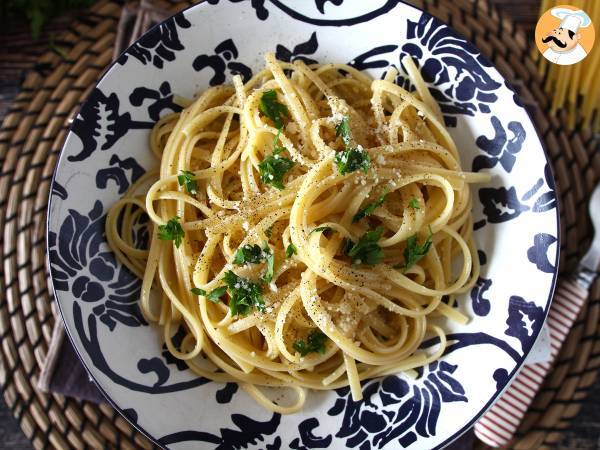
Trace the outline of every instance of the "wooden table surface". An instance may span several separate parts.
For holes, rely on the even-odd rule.
[[[3,26],[0,36],[0,123],[17,92],[26,70],[34,65],[40,55],[49,49],[50,42],[59,37],[61,32],[68,25],[75,13],[71,12],[51,21],[45,28],[43,35],[36,42],[31,39],[26,23],[17,21]],[[580,413],[571,423],[561,444],[554,448],[561,450],[600,450],[600,378],[583,403]],[[532,35],[538,16],[539,0],[488,0],[501,10],[509,13],[515,22]],[[0,397],[0,448],[8,450],[31,450],[32,446],[21,430],[17,422]]]

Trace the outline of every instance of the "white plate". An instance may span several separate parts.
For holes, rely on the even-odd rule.
[[[116,409],[161,446],[177,449],[218,448],[294,449],[315,448],[392,448],[429,449],[444,446],[467,429],[495,400],[524,361],[541,328],[550,303],[556,275],[559,248],[557,207],[553,180],[549,165],[533,125],[510,87],[479,51],[441,22],[408,5],[389,0],[361,1],[357,0],[273,1],[210,0],[177,15],[151,30],[118,59],[91,94],[73,124],[60,157],[50,197],[48,225],[49,258],[54,289],[71,341],[97,384]],[[160,115],[175,109],[171,94],[190,96],[196,91],[229,79],[235,72],[247,77],[263,64],[262,56],[274,50],[279,58],[351,63],[378,78],[405,54],[412,54],[439,102],[466,169],[488,171],[494,176],[490,185],[474,187],[475,236],[482,263],[481,278],[471,292],[459,300],[460,308],[473,319],[465,326],[448,323],[450,346],[442,361],[421,370],[417,381],[395,376],[365,382],[365,401],[352,403],[347,389],[311,394],[303,412],[283,417],[263,410],[233,384],[224,385],[197,378],[164,350],[158,327],[146,325],[137,306],[140,282],[115,260],[102,234],[106,211],[138,176],[157,165],[148,147],[148,132]]]

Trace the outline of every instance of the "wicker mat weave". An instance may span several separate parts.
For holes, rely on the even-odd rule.
[[[102,0],[74,22],[68,31],[56,44],[67,54],[65,58],[55,52],[47,52],[27,76],[19,94],[0,129],[0,165],[0,251],[3,264],[0,280],[0,383],[4,399],[36,449],[47,448],[152,448],[151,444],[108,405],[96,405],[51,394],[42,394],[34,388],[48,347],[54,320],[51,307],[52,293],[47,279],[45,237],[45,214],[52,172],[68,128],[68,122],[111,59],[121,4]],[[483,0],[410,1],[451,25],[477,46],[515,87],[526,104],[551,157],[561,200],[562,242],[561,270],[564,274],[572,268],[591,239],[591,224],[583,212],[590,193],[600,176],[600,139],[584,131],[567,132],[565,117],[552,118],[546,115],[549,102],[542,90],[543,82],[529,56],[531,47],[524,34]],[[581,401],[594,381],[600,364],[600,283],[595,283],[589,301],[560,353],[556,366],[539,394],[512,447],[518,449],[550,447],[561,439],[561,432],[578,412]],[[186,5],[172,1],[170,8],[175,9]]]

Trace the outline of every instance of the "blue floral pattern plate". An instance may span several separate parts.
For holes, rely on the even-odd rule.
[[[475,47],[437,19],[397,0],[208,0],[161,23],[130,47],[110,68],[92,92],[72,124],[54,176],[48,216],[48,251],[54,289],[70,338],[86,367],[104,394],[125,417],[163,447],[178,449],[297,449],[332,448],[389,449],[394,448],[427,449],[442,447],[468,429],[499,395],[526,358],[544,322],[555,283],[559,247],[557,203],[551,170],[533,125],[510,86]],[[465,169],[492,173],[492,183],[474,187],[475,234],[482,271],[475,287],[458,301],[458,307],[472,318],[467,325],[447,324],[449,344],[443,359],[419,370],[417,380],[398,375],[364,382],[364,401],[353,402],[347,388],[310,394],[304,411],[288,417],[262,410],[235,383],[220,384],[196,377],[166,351],[157,328],[146,323],[137,304],[141,283],[113,257],[103,233],[106,211],[136,179],[157,164],[148,148],[149,130],[161,115],[178,110],[172,95],[191,96],[197,90],[228,81],[234,73],[249,79],[268,50],[284,61],[346,62],[379,78],[392,66],[401,69],[396,82],[410,89],[399,62],[404,55],[412,55],[442,110],[446,123],[459,148]],[[149,238],[142,224],[136,224],[136,238],[140,244]],[[183,331],[179,329],[174,340],[181,340]]]

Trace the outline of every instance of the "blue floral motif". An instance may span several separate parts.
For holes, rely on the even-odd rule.
[[[296,45],[292,51],[279,43],[276,47],[276,58],[282,61],[291,62],[297,60],[301,60],[307,64],[312,64],[317,62],[317,61],[306,56],[314,54],[318,48],[317,32],[313,32],[308,40]]]
[[[507,88],[513,93],[512,97],[514,102],[517,106],[523,107],[525,108],[526,106],[522,101],[518,95],[518,94],[514,86],[507,80],[505,80],[504,83]]]
[[[184,442],[205,442],[215,445],[214,450],[226,450],[243,449],[247,448],[251,445],[256,445],[260,442],[264,443],[267,436],[272,436],[278,428],[281,418],[280,414],[274,413],[270,420],[264,422],[255,420],[242,414],[233,414],[230,419],[238,429],[226,428],[220,428],[220,435],[199,431],[181,431],[165,436],[158,440],[161,444],[166,446],[177,443]],[[265,448],[272,450],[278,450],[281,446],[281,441],[280,437],[276,437],[274,441],[265,445]]]
[[[343,0],[315,0],[315,4],[317,8],[321,14],[325,14],[325,5],[328,1],[329,2],[336,6],[340,6],[343,2]]]
[[[340,397],[328,412],[329,416],[337,416],[343,413],[342,426],[335,436],[341,438],[346,438],[346,446],[352,448],[357,447],[363,450],[382,447],[395,440],[403,447],[407,447],[416,441],[418,437],[428,437],[436,435],[436,426],[443,403],[468,401],[463,387],[452,375],[458,367],[445,361],[433,362],[426,368],[418,369],[419,373],[418,380],[412,383],[412,387],[404,380],[396,376],[390,376],[382,379],[370,380],[364,383],[363,388],[364,399],[358,403],[353,401],[347,387],[337,391]]]
[[[157,68],[161,69],[166,62],[174,61],[177,53],[185,48],[181,42],[178,28],[186,29],[191,27],[191,23],[187,20],[181,11],[160,24],[149,32],[145,34],[133,45],[117,59],[117,64],[124,65],[127,61],[129,56],[133,56],[144,65],[151,63]]]
[[[51,194],[53,197],[55,196],[63,200],[64,200],[68,197],[68,193],[64,186],[63,186],[56,180],[54,180],[52,184],[51,190]]]
[[[106,189],[110,180],[114,181],[118,188],[118,193],[122,195],[126,192],[130,185],[130,178],[132,183],[135,183],[145,172],[144,168],[133,158],[129,157],[121,160],[117,154],[113,154],[109,161],[110,167],[99,170],[96,175],[96,187],[100,189]]]
[[[174,356],[168,349],[167,345],[163,343],[162,351],[162,355],[165,360],[167,364],[174,365],[179,371],[183,371],[188,369],[187,363],[183,360]],[[176,349],[180,350],[180,347],[187,333],[184,326],[180,325],[177,330],[177,331],[171,338],[172,343]]]
[[[392,52],[399,47],[396,45],[391,44],[389,45],[384,45],[376,47],[355,57],[348,64],[358,70],[363,70],[381,68],[387,67],[389,63],[387,59],[370,60],[371,58]]]
[[[169,82],[164,81],[157,90],[144,87],[136,87],[129,96],[129,100],[132,105],[138,107],[143,105],[146,100],[150,100],[148,108],[148,113],[151,120],[157,122],[160,118],[165,110],[174,112],[178,112],[182,110],[182,107],[174,102],[170,84]]]
[[[163,82],[157,91],[146,87],[136,87],[128,98],[132,106],[141,106],[148,100],[152,100],[148,103],[147,112],[150,120],[145,121],[133,120],[130,111],[120,114],[121,104],[119,96],[114,92],[107,95],[98,88],[94,89],[82,106],[79,113],[73,122],[71,129],[80,139],[82,143],[82,149],[78,154],[68,156],[68,160],[72,162],[82,161],[90,157],[92,153],[98,149],[102,151],[112,148],[131,129],[151,129],[164,111],[169,110],[175,112],[182,108],[174,103],[169,82]]]
[[[545,179],[539,178],[533,186],[524,194],[519,198],[515,187],[485,188],[479,189],[479,198],[484,207],[483,211],[489,223],[501,223],[514,219],[524,212],[530,210],[535,213],[541,213],[556,208],[557,204],[553,181],[550,166],[546,164],[544,173]],[[540,193],[545,184],[549,189]],[[479,229],[482,225],[478,222],[474,227]]]
[[[298,427],[300,437],[293,439],[290,443],[290,448],[296,450],[306,450],[320,448],[329,448],[332,441],[332,436],[329,434],[324,437],[314,436],[313,430],[319,426],[319,422],[317,418],[308,418],[299,424]]]
[[[539,270],[546,273],[554,273],[555,267],[549,260],[547,255],[549,247],[558,240],[555,236],[545,233],[537,233],[534,237],[533,245],[527,250],[527,255],[528,259],[531,263],[535,264],[538,269]]]
[[[517,195],[516,189],[513,187],[507,188],[502,187],[498,188],[481,188],[479,191],[479,197],[484,207],[483,211],[490,223],[500,223],[511,220],[519,216],[521,213],[530,209],[528,206],[520,202]]]
[[[496,380],[496,389],[499,390],[503,388],[507,383],[509,379],[509,374],[507,370],[503,368],[499,368],[494,371],[493,378],[495,382]]]
[[[534,341],[535,330],[539,330],[544,319],[544,311],[542,307],[536,306],[534,302],[528,302],[520,296],[510,296],[508,311],[509,315],[506,321],[507,327],[504,334],[517,338],[521,343],[521,347],[523,351],[529,348],[533,345]]]
[[[216,398],[217,402],[221,404],[225,404],[229,403],[232,399],[234,394],[238,391],[239,387],[238,383],[226,383],[224,387],[216,392]]]
[[[82,309],[78,301],[74,301],[72,306],[74,330],[81,342],[82,348],[90,358],[94,366],[114,383],[134,391],[152,394],[161,394],[185,390],[209,383],[208,379],[201,377],[196,377],[191,380],[167,384],[170,372],[162,360],[158,358],[139,359],[137,369],[142,373],[154,373],[157,377],[157,381],[150,385],[141,382],[139,377],[124,376],[113,369],[107,360],[101,346],[99,338],[97,318],[95,314],[88,314],[85,320]],[[87,320],[87,327],[83,324]],[[135,301],[137,305],[137,296]]]
[[[130,111],[120,114],[120,100],[116,93],[112,93],[108,96],[96,87],[91,93],[73,122],[71,129],[81,140],[83,147],[78,154],[68,156],[68,160],[72,162],[86,160],[96,149],[105,150],[109,149],[131,129],[150,129],[155,123],[150,121],[144,122],[132,120]]]
[[[509,139],[506,132],[501,122],[496,116],[492,116],[491,121],[494,131],[494,136],[490,139],[484,135],[480,136],[476,140],[476,145],[490,156],[479,155],[474,158],[472,171],[476,172],[482,169],[487,169],[495,167],[499,162],[506,172],[510,173],[516,161],[516,154],[521,151],[522,145],[526,137],[525,131],[520,122],[512,121],[508,123],[507,127],[513,136]]]
[[[257,18],[263,21],[267,19],[269,15],[268,10],[264,6],[265,0],[249,0],[251,2],[251,6],[255,11]],[[214,5],[218,4],[219,0],[207,0],[208,3]],[[238,3],[243,2],[248,0],[228,0],[233,3]]]
[[[201,71],[209,66],[213,71],[213,75],[209,82],[211,86],[219,85],[224,83],[226,78],[226,69],[232,75],[240,75],[244,83],[250,80],[252,76],[252,71],[248,66],[236,60],[240,54],[232,39],[227,39],[216,46],[214,50],[215,54],[212,55],[202,54],[195,58],[192,65],[195,71]]]
[[[398,5],[398,0],[388,0],[381,6],[375,9],[367,10],[363,13],[357,16],[330,19],[321,17],[314,17],[298,12],[296,6],[292,3],[279,0],[268,0],[269,3],[283,12],[293,19],[309,24],[323,26],[349,26],[369,21],[388,12]],[[249,2],[259,20],[266,21],[269,17],[269,11],[266,7],[267,0],[228,0],[233,3]],[[325,3],[330,2],[336,6],[341,6],[344,0],[315,0],[315,8],[321,16],[324,14]],[[208,3],[213,5],[218,4],[219,0],[207,0]]]
[[[138,415],[137,411],[133,408],[127,408],[122,411],[122,413],[127,419],[129,421],[134,424],[136,424],[138,420]]]
[[[479,277],[475,285],[472,289],[470,295],[472,302],[472,307],[475,314],[479,316],[485,316],[489,314],[491,305],[489,299],[484,297],[485,294],[492,284],[492,280],[490,279]]]
[[[98,303],[91,311],[113,332],[117,323],[135,327],[146,324],[138,305],[140,282],[123,266],[117,263],[112,252],[103,250],[105,217],[102,213],[102,205],[100,201],[96,201],[91,211],[84,215],[72,209],[60,227],[58,234],[52,232],[48,234],[50,263],[53,269],[54,284],[55,290],[70,291],[75,297],[87,303]],[[108,289],[108,296],[104,288]]]
[[[170,372],[163,360],[157,357],[147,359],[143,358],[139,360],[137,366],[139,371],[144,374],[153,373],[157,376],[157,380],[153,385],[153,387],[157,387],[165,384],[169,378]]]
[[[489,64],[471,44],[459,37],[441,21],[427,14],[422,14],[418,22],[407,20],[407,41],[401,48],[400,58],[410,55],[418,66],[425,81],[435,86],[429,90],[440,105],[447,126],[456,126],[456,117],[452,116],[459,114],[474,116],[477,111],[490,113],[489,105],[497,101],[497,96],[494,91],[502,86],[488,74]],[[410,89],[408,79],[400,75],[396,82]]]
[[[472,308],[474,313],[479,316],[485,316],[489,314],[491,306],[489,299],[484,296],[492,284],[492,280],[484,277],[479,277],[475,285],[472,289],[470,295],[472,303]],[[487,254],[482,250],[478,250],[477,253],[480,266],[484,266],[487,262]]]

